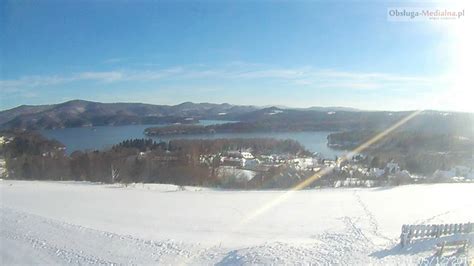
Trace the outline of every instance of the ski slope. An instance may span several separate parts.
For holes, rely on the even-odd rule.
[[[173,185],[133,184],[128,187],[80,182],[9,181],[4,179],[0,184],[0,260],[1,265],[20,264],[71,264],[75,265],[94,264],[216,264],[220,265],[317,263],[326,264],[417,264],[422,259],[433,259],[435,241],[457,238],[473,239],[472,234],[432,240],[417,241],[408,248],[403,249],[398,246],[401,224],[455,223],[474,222],[474,184],[449,184],[415,185],[385,188],[357,189],[329,189],[307,190],[290,193],[283,191],[226,191],[192,187],[178,187]]]

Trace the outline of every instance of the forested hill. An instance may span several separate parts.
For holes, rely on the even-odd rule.
[[[225,103],[221,104],[185,102],[177,105],[158,105],[138,103],[104,103],[79,100],[74,100],[58,104],[42,105],[23,105],[8,110],[0,111],[0,129],[43,129],[111,125],[152,124],[173,123],[191,123],[196,122],[200,119],[231,120],[247,120],[257,118],[260,110],[267,110],[273,108],[267,108],[252,106],[233,105]],[[340,107],[310,107],[308,108],[284,108],[287,110],[292,110],[296,112],[307,111],[313,114],[347,110],[356,111],[355,109]]]
[[[248,106],[236,106],[228,104],[195,103],[187,102],[175,106],[164,105],[157,105],[138,103],[102,103],[79,100],[75,100],[59,104],[34,106],[21,106],[0,112],[0,127],[14,129],[41,129],[91,126],[114,125],[149,124],[172,123],[191,123],[200,119],[226,119],[256,110],[256,107]]]
[[[369,130],[378,131],[386,129],[411,113],[409,112],[360,111],[338,107],[330,107],[322,108],[314,107],[297,109],[272,107],[264,108],[253,106],[243,106],[227,104],[195,103],[187,102],[177,105],[157,105],[138,103],[103,103],[77,100],[58,104],[34,106],[23,106],[0,112],[0,128],[9,129],[42,129],[110,125],[155,124],[192,124],[201,119],[211,119],[241,121],[237,123],[210,126],[206,127],[194,126],[188,126],[157,129],[152,128],[147,130],[148,135],[158,135],[163,133],[172,134],[176,130],[181,134],[194,133],[227,132],[310,131],[342,131]],[[411,131],[427,131],[442,134],[453,134],[472,138],[474,114],[436,111],[424,111],[404,125],[403,129]]]
[[[322,131],[369,131],[379,132],[388,128],[412,113],[410,112],[352,112],[346,111],[334,112],[336,111],[325,112],[306,110],[289,110],[277,108],[267,108],[242,114],[237,119],[241,122],[216,125],[205,126],[193,125],[176,125],[165,127],[154,128],[154,127],[146,129],[145,133],[151,136],[155,135],[188,134],[231,133],[266,132]],[[471,138],[473,137],[474,114],[468,113],[450,113],[434,111],[424,111],[419,114],[402,126],[399,130],[415,132],[424,132],[428,131],[432,133],[456,135]]]

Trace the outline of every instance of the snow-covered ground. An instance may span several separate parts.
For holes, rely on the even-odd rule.
[[[157,264],[231,264],[306,264],[310,263],[363,265],[368,264],[417,264],[422,259],[433,259],[435,243],[454,237],[417,241],[407,248],[402,249],[398,244],[402,224],[421,224],[474,222],[474,184],[454,184],[414,185],[389,188],[355,189],[328,189],[300,191],[288,194],[284,191],[224,191],[193,187],[179,187],[172,185],[131,185],[127,187],[77,182],[56,182],[12,181],[2,180],[0,184],[0,260],[1,265],[18,264]],[[472,234],[459,237],[474,240]]]

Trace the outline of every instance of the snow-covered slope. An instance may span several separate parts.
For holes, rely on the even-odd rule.
[[[46,182],[0,181],[0,259],[2,264],[24,263],[29,264],[53,263],[64,264],[149,264],[153,263],[176,264],[237,264],[340,263],[344,264],[391,263],[415,264],[422,258],[432,258],[435,242],[452,238],[418,241],[404,250],[398,246],[401,224],[454,223],[474,221],[474,184],[411,185],[391,188],[306,190],[288,194],[284,191],[225,191],[168,185],[132,185],[127,187],[75,182]],[[472,239],[472,234],[461,237]]]

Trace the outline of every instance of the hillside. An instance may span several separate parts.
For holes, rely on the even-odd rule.
[[[193,133],[222,132],[233,132],[237,133],[252,132],[266,132],[275,131],[280,132],[303,131],[358,131],[363,130],[378,131],[386,129],[411,113],[407,111],[398,112],[376,111],[361,111],[338,107],[327,107],[321,108],[315,107],[298,109],[273,107],[263,108],[252,106],[243,106],[227,104],[197,103],[187,102],[173,106],[136,103],[103,103],[78,100],[74,100],[59,104],[34,106],[22,106],[0,112],[0,128],[21,129],[43,129],[109,125],[154,124],[167,124],[172,123],[191,124],[201,119],[211,119],[240,121],[240,123],[213,125],[203,129],[199,127],[189,127],[179,132],[184,134]],[[473,128],[474,114],[470,113],[443,112],[437,111],[424,111],[403,126],[403,130],[412,131],[429,131],[440,134],[452,134],[470,138],[473,134]],[[150,135],[154,134],[153,129],[149,129]]]
[[[192,103],[188,102],[173,106],[163,105],[156,105],[137,103],[102,103],[79,100],[75,100],[59,104],[51,105],[29,106],[22,106],[0,112],[0,126],[4,128],[27,129],[41,129],[90,126],[144,124],[179,123],[189,122],[191,117],[195,120],[204,119],[214,119],[219,118],[224,119],[228,116],[236,115],[255,110],[255,107],[247,106],[235,106],[227,104]]]
[[[259,110],[268,110],[273,108],[264,108],[253,106],[232,105],[227,103],[219,104],[186,102],[176,105],[158,105],[138,103],[104,103],[79,100],[72,100],[65,103],[45,105],[23,105],[8,110],[0,111],[0,128],[19,129],[45,129],[92,126],[111,125],[150,124],[175,123],[189,123],[191,117],[195,121],[201,119],[234,120],[256,120],[259,116]],[[340,107],[312,107],[308,108],[286,108],[284,110],[314,114],[336,111],[359,111],[355,109]]]
[[[318,131],[371,131],[375,132],[385,130],[412,113],[408,111],[398,112],[370,111],[360,112],[337,111],[325,112],[306,110],[290,110],[273,107],[242,113],[241,115],[234,117],[241,122],[206,126],[174,126],[155,128],[148,128],[145,132],[149,135],[184,134],[224,133],[273,132]],[[418,132],[428,132],[440,134],[451,134],[470,138],[473,137],[474,114],[470,113],[448,113],[436,111],[424,111],[403,125],[399,130],[403,131]]]
[[[421,259],[432,259],[438,242],[453,240],[451,236],[418,240],[405,249],[399,246],[400,229],[403,224],[428,224],[473,222],[474,213],[470,211],[474,197],[472,191],[474,184],[454,184],[414,185],[380,189],[327,189],[298,191],[289,195],[282,191],[226,191],[168,185],[133,184],[128,187],[80,182],[5,181],[0,181],[2,196],[0,203],[0,244],[0,258],[5,265],[20,264],[106,264],[225,265],[293,265],[298,264],[349,265],[418,265]],[[473,233],[453,239],[473,239]]]

